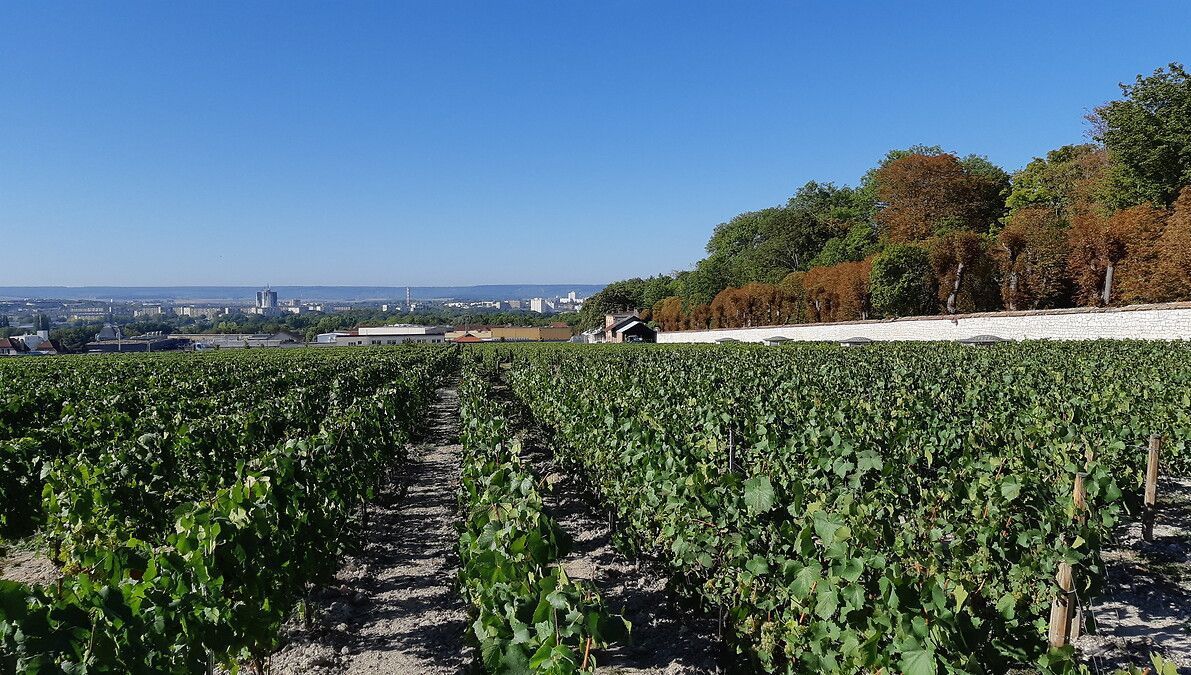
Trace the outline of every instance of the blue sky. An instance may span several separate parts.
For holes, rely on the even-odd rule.
[[[644,2],[427,2],[288,2],[0,3],[0,285],[348,284],[597,283],[683,268],[697,260],[713,226],[741,211],[779,204],[808,179],[852,184],[889,149],[920,143],[986,155],[1011,171],[1051,148],[1086,138],[1085,113],[1119,94],[1117,84],[1172,61],[1191,62],[1191,2]]]

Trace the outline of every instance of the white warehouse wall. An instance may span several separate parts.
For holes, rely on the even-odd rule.
[[[1172,303],[1160,305],[1142,305],[1118,308],[1087,308],[1018,312],[1002,312],[947,316],[915,317],[895,319],[728,329],[658,332],[658,343],[706,343],[728,338],[744,342],[760,342],[768,337],[779,336],[796,341],[840,341],[860,336],[876,341],[909,340],[913,341],[966,339],[979,335],[990,335],[1013,340],[1040,339],[1067,340],[1094,339],[1133,339],[1174,340],[1191,339],[1191,303]]]

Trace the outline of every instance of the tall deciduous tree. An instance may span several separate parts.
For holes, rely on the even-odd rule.
[[[783,324],[788,322],[795,312],[793,303],[779,286],[767,284],[749,284],[742,287],[725,289],[717,296],[710,306],[713,328],[744,327]]]
[[[929,253],[922,247],[910,244],[897,244],[887,248],[873,260],[870,277],[871,303],[874,310],[882,316],[891,317],[929,314],[933,313],[936,305],[935,286]]]
[[[1156,299],[1162,301],[1184,300],[1191,299],[1191,186],[1182,190],[1167,221],[1165,230],[1158,243],[1158,258],[1155,283]]]
[[[1044,208],[1053,211],[1065,226],[1073,214],[1084,212],[1098,207],[1097,201],[1102,197],[1107,182],[1109,163],[1107,153],[1103,147],[1092,144],[1064,146],[1048,152],[1045,158],[1034,158],[1025,168],[1013,175],[1010,192],[1005,202],[1011,215],[1020,210]]]
[[[1147,204],[1142,204],[1115,213],[1110,219],[1110,228],[1116,231],[1125,243],[1126,251],[1117,271],[1117,281],[1120,301],[1129,304],[1152,302],[1161,298],[1162,294],[1158,272],[1159,254],[1159,242],[1166,226],[1166,211]]]
[[[660,330],[669,331],[680,330],[685,327],[684,323],[685,319],[681,297],[673,296],[661,300],[653,306],[652,317],[654,322]]]
[[[874,177],[877,195],[885,207],[876,216],[888,240],[896,243],[918,241],[953,230],[985,231],[1002,216],[1004,205],[1004,194],[1008,184],[1008,176],[982,158],[968,158],[968,165],[953,155],[944,153],[935,155],[911,154],[895,159],[876,171]]]
[[[969,231],[954,231],[946,234],[932,241],[930,247],[931,263],[935,274],[940,303],[948,313],[994,310],[999,301],[995,273],[996,269],[988,250],[988,243],[985,236]]]
[[[1134,84],[1122,84],[1123,100],[1113,101],[1096,109],[1090,118],[1095,126],[1094,136],[1106,145],[1114,165],[1113,187],[1111,197],[1115,206],[1122,207],[1146,201],[1163,206],[1170,205],[1184,186],[1191,185],[1191,77],[1180,63],[1171,63],[1167,69],[1158,69],[1148,77],[1138,76]]]
[[[830,267],[816,267],[807,272],[802,282],[805,289],[807,308],[810,318],[819,322],[852,320],[868,318],[871,306],[870,281],[871,263],[867,261],[841,263]]]
[[[1011,213],[1005,228],[998,234],[993,250],[1000,272],[1002,302],[1005,308],[1011,310],[1043,309],[1063,306],[1069,303],[1070,285],[1067,274],[1068,241],[1065,223],[1055,210],[1049,207],[1018,208]]]
[[[1075,215],[1068,233],[1069,248],[1068,273],[1074,284],[1074,298],[1077,304],[1089,306],[1110,304],[1116,297],[1114,283],[1116,268],[1127,252],[1127,242],[1123,232],[1114,226],[1118,222],[1095,213]]]

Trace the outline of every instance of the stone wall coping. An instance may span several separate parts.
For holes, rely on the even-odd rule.
[[[1113,307],[1085,307],[1039,310],[1000,311],[949,315],[927,315],[881,319],[855,320],[848,321],[730,327],[724,328],[688,329],[679,331],[657,331],[661,334],[700,333],[730,331],[775,329],[785,329],[807,327],[845,326],[852,325],[863,326],[925,321],[949,321],[955,323],[968,319],[991,318],[1007,318],[1087,314],[1109,314],[1142,311],[1151,311],[1191,309],[1191,301],[1154,304],[1142,304]]]

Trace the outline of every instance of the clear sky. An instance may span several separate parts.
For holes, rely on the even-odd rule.
[[[807,179],[852,184],[889,149],[919,143],[986,155],[1011,171],[1052,147],[1085,139],[1089,109],[1118,95],[1117,83],[1174,61],[1191,62],[1191,2],[1180,1],[1100,2],[720,2],[584,1],[254,2],[35,3],[0,1],[0,285],[362,284],[597,283],[686,267],[699,258],[712,227],[739,212],[781,203]]]

